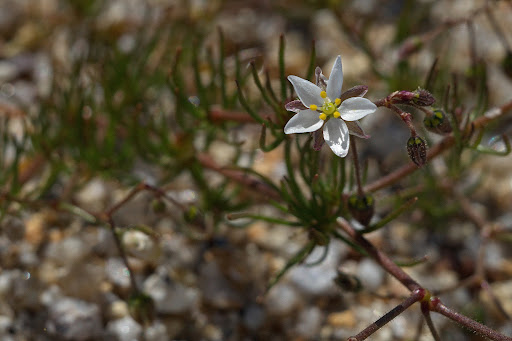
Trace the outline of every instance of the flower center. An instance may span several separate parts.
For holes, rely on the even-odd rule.
[[[341,114],[337,111],[338,107],[341,103],[341,99],[338,98],[337,97],[333,103],[327,96],[326,91],[321,91],[320,96],[324,99],[324,103],[319,109],[317,105],[311,105],[310,108],[312,110],[321,112],[319,116],[320,120],[326,120],[329,116],[333,116],[335,118],[339,118]]]
[[[329,102],[326,101],[322,106],[321,111],[327,115],[331,115],[332,114],[336,111],[336,107],[333,103],[329,101]]]

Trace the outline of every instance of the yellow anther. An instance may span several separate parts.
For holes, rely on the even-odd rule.
[[[341,99],[340,98],[336,98],[334,103],[335,103],[336,106],[339,106],[341,103]]]
[[[327,116],[327,115],[323,113],[319,115],[319,119],[324,120],[326,120]]]
[[[325,91],[321,91],[320,96],[325,99],[327,97],[327,93]]]
[[[333,117],[335,118],[339,118],[340,117],[340,113],[337,111],[333,113]]]
[[[311,105],[310,105],[309,109],[315,111],[318,109],[317,105],[313,104]]]

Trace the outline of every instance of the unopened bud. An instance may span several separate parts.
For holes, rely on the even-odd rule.
[[[142,324],[146,326],[152,323],[155,317],[156,313],[154,302],[150,296],[143,293],[137,292],[130,297],[128,301],[129,312],[133,319]]]
[[[198,207],[194,206],[190,206],[183,214],[183,217],[186,222],[196,226],[202,229],[205,229],[206,227],[204,216],[198,208]]]
[[[348,202],[348,207],[350,212],[354,219],[355,219],[364,226],[368,226],[368,225],[372,218],[374,213],[374,201],[373,197],[369,194],[362,195],[354,194],[349,197]]]
[[[339,269],[337,271],[337,275],[334,279],[335,284],[340,287],[343,291],[354,292],[359,292],[363,288],[361,282],[358,277],[354,275],[345,273]]]
[[[315,241],[316,245],[323,246],[327,245],[329,242],[329,237],[324,233],[314,228],[313,228],[309,230],[309,238]]]
[[[426,164],[427,160],[427,146],[425,141],[421,138],[417,136],[411,136],[407,142],[407,151],[410,159],[419,167],[421,167]]]
[[[434,104],[436,100],[435,99],[433,95],[428,91],[424,89],[419,88],[413,92],[414,94],[412,101],[415,104],[419,106],[430,106]]]
[[[151,206],[154,213],[161,213],[165,212],[166,207],[165,203],[162,199],[156,198],[158,199],[154,199],[151,203]]]
[[[419,88],[414,91],[406,91],[404,90],[395,92],[388,97],[390,101],[395,104],[409,104],[409,105],[413,104],[419,106],[429,106],[435,103],[435,99],[431,93],[424,89]]]
[[[512,77],[512,51],[508,51],[505,56],[505,57],[502,62],[502,65],[505,72],[509,77]]]
[[[425,126],[429,131],[443,135],[452,132],[452,127],[444,111],[440,109],[434,109],[432,114],[425,117],[423,122]]]

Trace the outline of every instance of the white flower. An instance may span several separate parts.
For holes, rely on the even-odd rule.
[[[288,122],[284,128],[285,134],[314,132],[323,127],[323,137],[333,152],[340,157],[346,157],[349,147],[349,133],[361,137],[367,137],[359,126],[358,120],[374,112],[377,108],[375,104],[369,100],[358,96],[364,96],[367,90],[365,86],[355,87],[342,94],[343,75],[341,57],[337,56],[328,80],[324,77],[319,68],[316,69],[317,81],[316,85],[307,80],[292,75],[287,78],[292,84],[300,100],[291,102],[286,105],[286,110],[297,112]]]

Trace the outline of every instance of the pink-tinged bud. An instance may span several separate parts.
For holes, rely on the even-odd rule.
[[[436,100],[435,99],[433,95],[428,91],[424,89],[419,88],[413,92],[414,96],[412,100],[414,104],[418,105],[419,106],[430,106],[434,104]]]
[[[362,195],[354,194],[349,197],[348,202],[348,208],[350,212],[354,219],[355,219],[364,226],[368,226],[374,213],[374,199],[370,194]]]
[[[431,93],[423,89],[419,88],[414,91],[406,91],[404,90],[395,92],[389,96],[389,101],[394,104],[409,104],[409,105],[413,104],[419,106],[429,106],[435,103],[435,99]]]
[[[424,140],[417,136],[411,136],[407,142],[407,151],[410,159],[419,167],[421,167],[426,164],[427,160],[427,146]]]
[[[440,109],[434,109],[431,115],[426,116],[423,121],[426,128],[430,131],[439,134],[443,135],[452,132],[452,128],[451,124],[446,115],[444,111]]]

